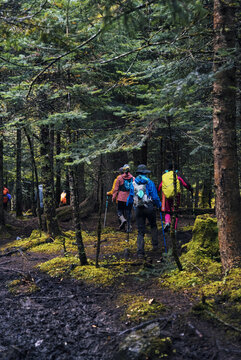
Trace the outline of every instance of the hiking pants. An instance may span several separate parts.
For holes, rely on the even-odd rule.
[[[174,207],[173,198],[172,198],[167,199],[166,197],[165,202],[165,223],[167,223],[171,224],[171,212],[175,211],[174,210]],[[180,204],[180,194],[178,194],[177,197],[177,211]],[[178,220],[178,213],[177,215],[175,225],[175,230],[177,230]]]
[[[126,207],[126,202],[122,201],[118,201],[117,210],[118,217],[122,216],[123,215],[126,219],[128,223],[129,224],[130,224],[131,218],[132,204],[130,204],[127,206]]]
[[[158,244],[158,231],[156,221],[156,210],[153,204],[149,202],[148,207],[137,207],[136,210],[136,221],[138,230],[137,245],[137,254],[139,255],[143,255],[145,254],[144,247],[144,239],[146,228],[146,218],[147,218],[150,224],[151,228],[152,242],[152,246],[157,248]]]

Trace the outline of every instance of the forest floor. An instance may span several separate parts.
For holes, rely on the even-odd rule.
[[[200,297],[190,291],[174,292],[167,288],[156,285],[163,263],[161,256],[163,246],[159,253],[147,252],[148,261],[144,265],[135,259],[135,252],[130,253],[130,257],[136,261],[133,265],[135,277],[128,271],[112,284],[107,286],[89,284],[81,280],[74,280],[67,277],[58,278],[49,276],[36,269],[35,265],[46,261],[54,256],[46,253],[23,252],[20,250],[16,253],[8,256],[2,252],[0,259],[0,299],[1,303],[0,318],[0,360],[63,360],[95,360],[128,359],[117,355],[120,342],[124,334],[128,333],[128,329],[138,329],[138,324],[145,324],[145,318],[139,318],[137,322],[133,322],[126,313],[126,304],[119,302],[120,295],[132,297],[141,296],[150,304],[154,303],[163,304],[164,310],[152,317],[161,322],[162,335],[171,339],[171,349],[166,350],[165,356],[152,357],[156,359],[166,358],[173,360],[186,360],[190,359],[207,360],[237,360],[241,358],[241,339],[240,334],[233,335],[228,327],[210,318],[206,318],[193,311],[194,306],[201,301]],[[37,219],[31,218],[18,220],[11,216],[6,222],[11,225],[8,230],[8,237],[1,239],[1,245],[10,244],[18,237],[24,238],[30,236],[32,230],[37,229]],[[35,284],[39,290],[28,293],[22,291],[15,293],[10,292],[8,284],[20,278]],[[82,229],[90,232],[96,230],[97,224],[97,217],[93,216],[82,221]],[[178,232],[178,240],[181,245],[190,240],[191,236],[189,231]],[[108,225],[116,229],[118,224],[114,213],[108,219]],[[194,219],[180,218],[180,226],[192,225]],[[72,228],[71,222],[61,223],[61,227],[64,232]],[[152,360],[151,356],[140,358]],[[167,236],[167,243],[169,247],[169,240]]]

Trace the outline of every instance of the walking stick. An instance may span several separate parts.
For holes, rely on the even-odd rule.
[[[162,228],[163,237],[164,243],[165,251],[167,254],[167,249],[165,237],[164,233],[164,229],[162,217],[162,213],[160,210],[160,216]]]
[[[107,194],[106,201],[105,211],[104,218],[104,229],[106,225],[107,210],[108,208],[108,196]]]

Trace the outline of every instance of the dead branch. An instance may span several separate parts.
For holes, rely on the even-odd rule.
[[[140,324],[131,328],[125,330],[119,333],[119,336],[121,336],[129,333],[133,331],[139,330],[149,325],[150,324],[157,322],[162,322],[164,321],[169,322],[171,319],[171,317],[160,317],[152,320],[147,321]]]
[[[236,327],[231,324],[228,323],[218,317],[218,316],[207,310],[205,310],[206,313],[226,326],[238,332],[241,332],[241,329]]]

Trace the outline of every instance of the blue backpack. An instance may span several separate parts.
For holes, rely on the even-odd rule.
[[[130,191],[131,183],[133,182],[133,178],[129,178],[131,179],[124,179],[124,183],[119,187],[119,190],[124,192],[128,192]]]

